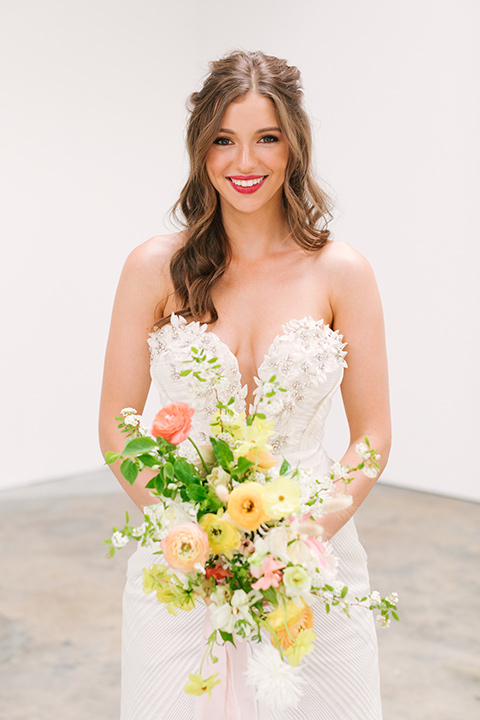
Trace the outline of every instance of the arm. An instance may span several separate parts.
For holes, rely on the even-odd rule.
[[[321,519],[325,531],[324,538],[329,539],[349,520],[367,496],[386,465],[390,449],[391,432],[387,365],[383,316],[380,298],[373,271],[365,258],[346,244],[335,242],[331,257],[327,258],[329,275],[331,280],[330,293],[334,327],[342,333],[347,344],[347,364],[341,389],[350,432],[350,443],[341,461],[344,465],[357,466],[360,460],[355,451],[356,444],[364,441],[365,436],[369,437],[370,445],[380,453],[380,472],[376,479],[369,479],[360,471],[356,473],[354,479],[347,487],[347,492],[353,496],[353,504],[347,509]],[[338,482],[336,492],[344,492],[344,484]]]
[[[150,385],[148,334],[155,320],[155,310],[161,300],[162,314],[165,308],[167,298],[172,291],[169,269],[170,258],[179,245],[179,235],[153,238],[135,249],[128,257],[121,275],[115,298],[106,352],[100,405],[99,426],[100,445],[103,455],[107,451],[119,452],[124,448],[125,436],[118,431],[115,418],[124,407],[134,407],[139,413],[143,412]],[[154,473],[144,469],[132,487],[123,479],[118,462],[110,467],[121,484],[139,508],[156,501],[144,487]]]

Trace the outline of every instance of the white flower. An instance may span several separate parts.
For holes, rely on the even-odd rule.
[[[398,595],[396,592],[392,592],[387,598],[387,600],[391,603],[396,605],[398,603],[399,597],[398,599]]]
[[[141,416],[132,414],[130,415],[125,416],[124,420],[124,424],[129,426],[136,427],[140,426],[141,420]]]
[[[215,591],[211,593],[210,598],[215,605],[222,605],[226,603],[230,600],[231,596],[231,591],[228,585],[217,585]]]
[[[310,591],[312,582],[310,577],[306,570],[301,566],[289,566],[284,570],[283,581],[288,595],[292,597],[301,595]]]
[[[385,628],[387,628],[390,626],[391,622],[390,618],[387,619],[386,616],[379,614],[376,619],[378,624]]]
[[[370,450],[366,444],[362,442],[363,443],[358,443],[355,448],[356,453],[364,460],[366,460],[369,456]]]
[[[254,687],[257,700],[264,702],[273,710],[279,712],[286,708],[293,708],[297,706],[302,694],[302,689],[306,681],[299,675],[301,668],[292,666],[282,660],[280,654],[272,645],[262,642],[259,647],[255,649],[252,656],[248,660],[246,675],[247,679],[247,684]]]
[[[220,466],[216,466],[208,476],[207,474],[207,480],[211,486],[216,487],[220,485],[227,486],[231,479],[231,476]]]
[[[121,549],[122,548],[129,542],[129,538],[123,535],[120,531],[115,531],[117,532],[114,532],[111,538],[112,545],[117,549]]]
[[[177,455],[186,459],[193,464],[197,463],[199,460],[198,454],[192,444],[188,440],[177,446]]]
[[[378,469],[373,466],[368,467],[368,466],[363,469],[363,473],[364,473],[366,477],[373,479],[374,478],[378,475]]]
[[[371,601],[374,603],[380,603],[381,601],[381,597],[378,591],[374,591],[370,593],[370,595]]]
[[[136,409],[134,408],[128,407],[121,410],[121,415],[122,417],[126,417],[128,415],[136,415],[137,413]]]
[[[142,525],[136,528],[132,529],[132,536],[136,538],[140,538],[144,535],[147,528],[147,524],[144,522]]]
[[[233,632],[235,619],[232,613],[230,605],[226,603],[219,605],[213,603],[209,605],[210,616],[213,628],[226,632],[231,633]]]

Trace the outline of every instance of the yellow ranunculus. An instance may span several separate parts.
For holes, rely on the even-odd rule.
[[[269,520],[269,516],[265,513],[263,501],[265,486],[254,482],[247,482],[237,486],[230,494],[227,507],[227,511],[231,519],[236,523],[245,529],[254,531],[263,523]]]
[[[317,636],[312,629],[306,629],[299,632],[294,643],[284,652],[288,660],[289,664],[295,666],[299,664],[303,657],[313,651],[314,647],[313,642]]]
[[[282,604],[276,608],[266,616],[266,620],[276,634],[281,647],[284,651],[294,644],[295,640],[300,632],[304,630],[313,628],[314,620],[313,612],[312,608],[303,602],[299,605],[292,601],[286,603],[286,607]],[[275,639],[272,634],[272,644],[276,644]]]
[[[265,487],[264,504],[265,510],[272,519],[279,520],[299,510],[300,506],[301,492],[301,488],[293,479],[283,476],[279,476],[272,481],[267,483]]]
[[[217,555],[224,553],[227,557],[231,555],[233,550],[240,547],[241,539],[241,535],[237,528],[231,523],[215,514],[209,513],[201,517],[199,523],[207,533],[210,549]]]
[[[217,678],[218,674],[217,672],[204,680],[201,674],[189,674],[189,681],[184,685],[184,690],[187,694],[200,696],[207,692],[210,701],[212,691],[215,685],[219,684],[221,681]]]

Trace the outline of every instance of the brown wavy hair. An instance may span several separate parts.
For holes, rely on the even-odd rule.
[[[201,90],[192,94],[189,99],[190,116],[187,125],[187,145],[190,161],[189,177],[172,212],[173,217],[181,222],[185,229],[186,242],[172,257],[170,268],[176,298],[180,306],[178,314],[197,320],[215,322],[218,317],[211,295],[213,287],[225,271],[231,256],[230,246],[223,224],[218,194],[209,180],[206,168],[206,156],[219,131],[224,114],[231,103],[252,92],[271,99],[289,148],[289,154],[283,191],[283,205],[291,236],[298,245],[307,251],[317,251],[323,247],[329,235],[327,227],[330,216],[330,201],[312,177],[311,164],[311,127],[303,106],[303,94],[300,72],[284,60],[258,52],[236,51],[210,64],[210,72]],[[170,318],[160,318],[154,327],[159,327],[168,322]]]

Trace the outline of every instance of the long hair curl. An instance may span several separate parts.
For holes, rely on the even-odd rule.
[[[210,72],[201,90],[192,94],[189,99],[190,116],[187,125],[187,146],[190,162],[189,176],[171,213],[185,228],[186,243],[172,256],[170,270],[176,300],[179,306],[177,312],[187,318],[213,323],[219,318],[212,298],[212,288],[225,271],[232,255],[223,223],[218,195],[210,181],[206,169],[207,154],[220,129],[223,117],[229,105],[251,92],[270,98],[274,104],[278,119],[289,148],[289,154],[283,190],[283,204],[288,227],[293,240],[306,251],[314,252],[322,248],[330,234],[327,228],[330,217],[330,201],[313,178],[311,168],[311,127],[303,105],[303,93],[300,72],[284,60],[258,52],[236,51],[210,64]],[[170,320],[166,317],[157,320],[155,327],[159,327]]]

